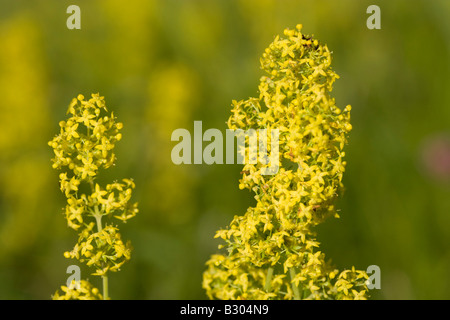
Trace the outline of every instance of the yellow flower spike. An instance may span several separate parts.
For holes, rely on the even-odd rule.
[[[110,193],[106,199],[100,198],[99,201],[101,205],[102,203],[105,213],[107,214],[111,212],[111,211],[115,206],[115,198],[113,193]]]
[[[339,195],[342,185],[342,175],[345,165],[343,148],[347,141],[347,133],[351,130],[349,105],[341,112],[330,95],[334,81],[339,78],[331,68],[331,54],[327,46],[310,36],[301,33],[303,25],[298,24],[295,29],[286,29],[283,37],[277,36],[260,58],[261,67],[267,74],[260,78],[258,98],[232,102],[232,112],[227,122],[229,129],[262,129],[277,128],[280,133],[279,147],[280,167],[276,174],[264,177],[261,172],[262,164],[245,164],[238,188],[255,191],[256,206],[249,208],[244,215],[235,217],[228,228],[217,233],[215,238],[220,238],[227,244],[219,246],[228,249],[228,255],[214,255],[207,263],[207,268],[203,276],[203,286],[208,297],[219,299],[329,299],[366,298],[365,272],[352,270],[352,276],[346,272],[339,274],[325,262],[325,255],[317,249],[319,245],[313,228],[330,217],[337,216],[336,209],[331,204]],[[248,154],[248,147],[238,150],[242,154]]]
[[[63,295],[56,293],[53,299],[109,299],[108,286],[108,271],[117,272],[123,264],[130,259],[131,245],[123,243],[118,229],[101,220],[109,218],[113,212],[121,220],[125,221],[135,216],[138,212],[137,203],[131,203],[132,190],[135,186],[133,179],[124,179],[122,183],[115,183],[107,185],[106,190],[94,182],[99,169],[109,167],[114,164],[115,156],[113,152],[115,142],[121,140],[123,136],[119,132],[123,127],[123,123],[117,122],[113,113],[107,114],[107,109],[103,98],[98,94],[92,94],[92,98],[86,101],[81,94],[70,102],[67,114],[69,118],[59,123],[62,131],[47,144],[54,149],[53,168],[59,168],[68,167],[69,171],[60,173],[60,187],[67,199],[65,214],[68,226],[79,232],[79,238],[72,251],[64,251],[64,257],[76,259],[95,270],[94,275],[101,276],[103,284],[103,295],[87,281],[81,280],[81,289],[62,287]],[[78,194],[79,190],[85,190],[84,186],[91,189],[90,194]]]

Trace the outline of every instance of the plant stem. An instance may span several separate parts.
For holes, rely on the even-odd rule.
[[[290,269],[291,284],[294,295],[294,299],[297,300],[301,300],[300,295],[299,288],[292,282],[294,279],[296,275],[296,273],[293,267]]]
[[[273,274],[273,270],[274,271],[272,267],[269,267],[267,271],[266,279],[264,289],[267,292],[269,292],[271,286],[271,282]]]
[[[101,215],[97,213],[98,209],[96,207],[96,214],[94,216],[96,220],[98,232],[101,232],[102,230],[102,225],[101,220],[102,216]]]
[[[109,299],[108,292],[108,276],[104,275],[102,276],[103,284],[103,298],[104,300],[108,300]]]
[[[105,273],[103,276],[102,274],[103,290],[103,298],[104,300],[108,300],[109,299],[108,290],[108,277]],[[95,210],[96,212],[95,217],[97,225],[98,232],[101,232],[102,230],[102,225],[101,221],[102,215],[98,213],[98,209],[96,206]]]

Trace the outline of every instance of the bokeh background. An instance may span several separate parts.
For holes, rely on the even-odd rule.
[[[226,128],[231,102],[256,95],[260,75],[259,58],[266,46],[287,27],[302,23],[304,33],[313,34],[334,52],[334,68],[340,77],[333,92],[338,106],[352,105],[352,130],[346,151],[348,164],[344,180],[346,190],[339,203],[341,218],[329,221],[318,228],[322,249],[339,269],[355,266],[362,270],[373,264],[381,267],[381,290],[371,291],[372,299],[450,299],[450,24],[450,0],[384,1],[344,0],[289,1],[285,0],[191,0],[106,0],[48,1],[0,0],[0,299],[47,299],[67,280],[66,267],[77,262],[63,258],[63,252],[72,248],[77,238],[76,232],[68,228],[62,214],[65,198],[59,191],[58,172],[51,169],[52,150],[46,144],[58,131],[58,122],[63,119],[70,100],[78,94],[100,93],[124,124],[123,139],[117,146],[117,166],[100,174],[106,180],[134,177],[137,186],[134,199],[140,203],[140,215],[120,227],[123,237],[131,240],[134,247],[132,259],[120,272],[110,276],[110,293],[113,299],[207,299],[200,285],[205,262],[221,242],[213,238],[215,231],[227,225],[235,214],[242,214],[253,203],[252,194],[238,189],[240,165],[174,165],[171,161],[171,132],[179,127],[193,130],[193,120],[203,120],[203,128]],[[375,3],[381,7],[381,31],[366,28],[367,7]],[[71,3],[81,7],[81,30],[68,30],[66,9]],[[101,288],[101,282],[82,268],[82,276]]]

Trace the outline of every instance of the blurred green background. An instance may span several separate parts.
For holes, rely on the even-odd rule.
[[[336,83],[333,93],[340,108],[351,103],[353,130],[346,150],[348,166],[344,179],[346,190],[339,202],[341,219],[330,220],[318,228],[322,249],[340,270],[354,266],[364,270],[373,263],[381,268],[381,290],[371,290],[373,299],[450,299],[450,112],[450,0],[414,1],[317,0],[313,1],[246,0],[200,1],[162,0],[44,1],[0,0],[0,299],[47,299],[67,280],[66,267],[77,262],[63,257],[63,252],[72,248],[77,238],[76,232],[68,228],[62,214],[65,198],[59,191],[58,172],[51,169],[52,150],[46,144],[58,131],[58,122],[64,118],[69,101],[78,94],[100,93],[124,125],[123,138],[116,150],[118,160],[114,168],[100,173],[104,181],[133,177],[136,183],[135,199],[140,205],[139,215],[120,227],[124,239],[130,239],[134,247],[132,259],[120,272],[110,276],[110,294],[113,299],[207,299],[200,285],[204,264],[220,242],[213,239],[215,231],[227,225],[235,214],[243,214],[253,202],[252,194],[238,189],[240,165],[174,165],[171,161],[171,132],[179,127],[193,130],[193,120],[203,120],[203,127],[225,130],[232,100],[256,96],[260,75],[259,58],[266,46],[287,27],[302,23],[306,34],[313,34],[334,52],[334,68],[341,77]],[[366,7],[375,3],[381,7],[381,30],[368,30]],[[66,9],[71,3],[81,7],[81,30],[68,30]],[[82,276],[101,288],[100,280],[82,268]]]

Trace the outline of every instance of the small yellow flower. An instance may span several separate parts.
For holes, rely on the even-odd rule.
[[[84,208],[80,207],[68,207],[69,211],[67,215],[67,219],[73,224],[70,226],[76,226],[76,230],[79,226],[79,224],[78,225],[73,223],[73,220],[77,220],[80,224],[83,222],[83,218],[82,215],[84,212]]]
[[[102,199],[103,201],[103,196],[107,194],[108,192],[104,190],[102,190],[99,184],[95,184],[95,188],[94,191],[91,196],[94,200],[95,198],[97,202],[101,203]]]
[[[68,181],[61,180],[61,190],[65,192],[66,197],[70,197],[69,196],[72,191],[78,191],[78,186],[80,185],[80,181],[75,177],[73,177]]]
[[[77,122],[82,122],[86,127],[90,127],[91,123],[95,123],[95,121],[90,120],[96,117],[94,116],[96,115],[91,114],[89,110],[85,109],[80,117],[78,117]]]
[[[72,138],[79,138],[79,135],[77,131],[78,127],[78,123],[72,124],[67,123],[67,125],[65,128],[66,135],[68,140],[69,140]]]
[[[89,176],[89,177],[93,177],[96,175],[98,167],[94,164],[93,163],[93,158],[91,157],[87,158],[89,159],[83,158],[82,159],[83,166],[77,168],[78,173],[81,175],[81,179],[84,180]]]
[[[115,200],[114,193],[110,193],[106,199],[102,198],[99,198],[99,202],[103,205],[105,209],[105,213],[110,213],[111,210],[117,207],[116,204]]]
[[[69,287],[61,286],[62,296],[58,291],[52,296],[53,300],[102,300],[103,298],[98,289],[92,286],[89,282],[81,279],[78,283],[72,282]]]

